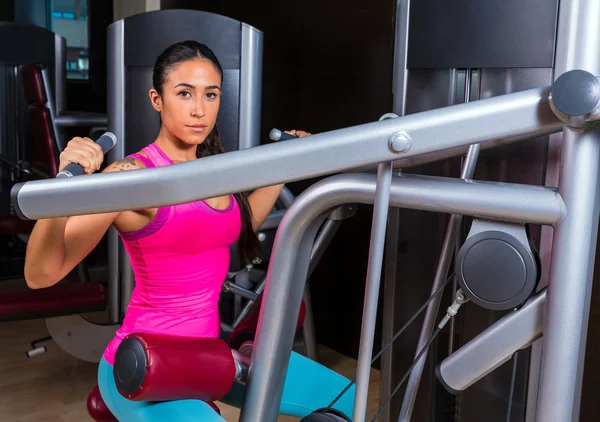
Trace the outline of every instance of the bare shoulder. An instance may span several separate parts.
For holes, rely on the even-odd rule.
[[[125,157],[125,158],[114,162],[107,166],[103,173],[121,171],[126,171],[131,170],[142,169],[146,168],[145,164],[140,160],[136,158],[130,157]]]

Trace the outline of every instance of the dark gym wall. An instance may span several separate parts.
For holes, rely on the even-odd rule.
[[[162,0],[161,8],[199,9],[220,14],[248,23],[264,32],[262,126],[263,139],[267,142],[269,130],[274,127],[285,129],[301,129],[316,133],[375,121],[383,114],[392,110],[392,80],[395,0],[386,0],[366,3],[359,0],[306,0],[302,2],[284,2],[271,0],[222,2],[214,0]],[[358,351],[371,220],[372,207],[361,206],[357,215],[343,224],[321,261],[311,280],[317,335],[320,343],[351,356],[357,356]],[[296,195],[315,181],[311,180],[288,185]],[[379,336],[374,349],[379,350]]]
[[[90,95],[93,100],[92,104],[86,105],[87,111],[102,112],[106,112],[107,91],[106,84],[107,70],[106,72],[107,60],[107,28],[113,21],[113,1],[99,0],[88,0],[88,13],[89,31],[88,35],[89,43],[89,87]]]
[[[88,5],[89,75],[89,80],[67,80],[67,97],[66,101],[69,109],[73,110],[91,112],[106,113],[106,67],[107,63],[106,58],[107,53],[106,32],[107,27],[113,22],[113,1],[99,0],[87,0]],[[71,135],[82,136],[75,129]]]
[[[6,1],[0,1],[0,21],[14,21],[14,5],[12,1],[8,1],[4,0]]]

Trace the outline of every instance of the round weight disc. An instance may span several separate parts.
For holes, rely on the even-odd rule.
[[[531,251],[524,247],[518,239],[508,233],[500,231],[485,231],[470,237],[461,248],[457,257],[457,274],[459,285],[467,297],[478,305],[488,309],[499,310],[511,309],[524,303],[533,292],[538,280],[537,262]]]

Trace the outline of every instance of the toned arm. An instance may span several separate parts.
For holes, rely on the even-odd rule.
[[[119,212],[75,216],[38,220],[32,232],[27,247],[25,263],[25,278],[30,288],[40,288],[49,287],[57,283],[63,278],[96,247],[109,227],[119,215]],[[143,162],[135,159],[125,159],[112,164],[105,169],[103,173],[118,171],[124,171],[144,168]]]

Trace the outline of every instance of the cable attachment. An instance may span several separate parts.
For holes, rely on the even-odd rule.
[[[456,315],[458,311],[461,306],[469,301],[469,300],[464,294],[460,288],[456,293],[455,299],[453,303],[447,308],[447,313],[438,325],[438,328],[441,329],[445,326],[450,319]]]

